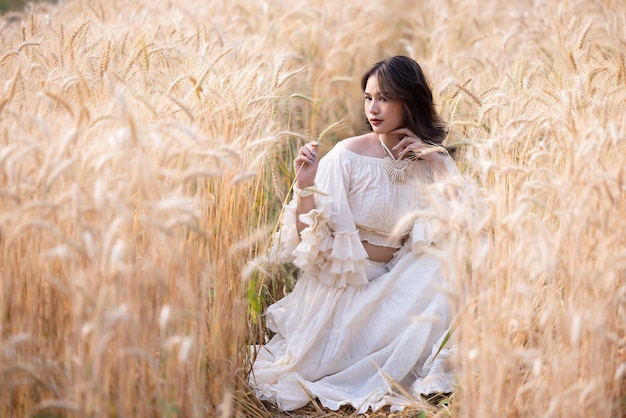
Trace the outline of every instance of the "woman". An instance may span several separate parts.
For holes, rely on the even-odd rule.
[[[275,253],[280,261],[292,261],[303,272],[292,292],[268,308],[266,315],[268,327],[277,334],[257,351],[250,382],[258,398],[276,403],[283,410],[294,410],[317,398],[323,406],[335,410],[348,403],[361,412],[387,405],[401,409],[411,401],[402,394],[415,396],[452,391],[453,376],[447,360],[449,352],[441,347],[450,326],[451,314],[441,262],[431,250],[439,244],[441,235],[427,214],[441,199],[442,185],[448,179],[458,176],[454,163],[441,145],[447,133],[434,108],[431,90],[419,65],[411,58],[396,56],[375,63],[363,76],[361,84],[364,95],[364,109],[372,132],[341,141],[319,161],[316,142],[311,142],[302,147],[294,161],[297,177],[293,200],[286,206],[281,231],[277,234]]]

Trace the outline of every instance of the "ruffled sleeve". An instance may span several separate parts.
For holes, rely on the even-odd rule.
[[[409,237],[409,243],[411,250],[415,253],[419,253],[431,245],[439,246],[456,230],[464,227],[464,222],[460,222],[468,215],[460,216],[458,214],[466,214],[468,208],[464,204],[473,193],[464,178],[460,173],[451,157],[447,156],[444,161],[447,172],[447,177],[429,185],[424,191],[428,209],[422,210],[413,214],[413,222]]]
[[[410,240],[411,248],[413,252],[418,253],[425,247],[434,244],[438,241],[439,234],[434,234],[432,230],[432,221],[431,221],[422,218],[415,221],[413,225],[410,235]]]
[[[314,188],[315,209],[299,217],[306,226],[299,239],[296,227],[296,201],[295,196],[284,208],[282,224],[274,239],[273,254],[274,260],[280,262],[291,262],[306,274],[312,276],[325,285],[336,287],[357,286],[368,283],[366,275],[366,262],[367,254],[362,244],[351,213],[347,198],[347,192],[350,182],[350,168],[341,157],[342,147],[340,142],[325,156],[320,160]]]

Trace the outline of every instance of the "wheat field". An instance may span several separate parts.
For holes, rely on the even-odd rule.
[[[264,339],[262,308],[290,290],[295,276],[290,266],[268,266],[261,262],[293,180],[290,161],[298,144],[319,137],[323,153],[339,139],[364,131],[359,76],[371,63],[391,54],[405,54],[418,59],[431,79],[438,109],[451,128],[448,143],[458,146],[457,164],[476,191],[469,210],[461,206],[444,217],[457,232],[452,250],[442,255],[458,285],[453,297],[458,309],[456,324],[458,387],[451,400],[435,406],[416,399],[415,408],[395,416],[482,417],[626,417],[626,8],[621,0],[521,0],[513,3],[490,0],[389,0],[382,2],[315,0],[245,0],[175,1],[66,0],[56,3],[28,3],[25,9],[7,12],[0,20],[0,417],[199,417],[354,416],[353,411],[326,411],[316,407],[285,415],[255,400],[246,384],[250,363],[249,345]]]

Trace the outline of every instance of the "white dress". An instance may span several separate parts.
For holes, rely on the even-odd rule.
[[[283,226],[277,235],[273,255],[278,262],[291,261],[303,271],[291,293],[268,308],[266,314],[267,326],[276,334],[265,345],[252,348],[256,357],[250,376],[250,384],[259,399],[274,402],[283,410],[295,410],[317,398],[323,406],[335,410],[348,403],[361,413],[388,405],[400,410],[409,402],[398,389],[398,385],[412,395],[452,391],[454,380],[449,349],[440,350],[452,320],[446,289],[448,281],[442,271],[441,261],[426,248],[436,244],[439,236],[432,223],[419,214],[426,213],[425,190],[433,187],[433,174],[428,162],[414,161],[415,178],[404,184],[394,184],[386,173],[384,159],[362,156],[347,150],[340,141],[320,162],[315,184],[316,209],[300,217],[307,225],[299,241],[295,226],[295,200],[285,207]],[[378,263],[369,260],[361,241],[399,248],[390,263]]]

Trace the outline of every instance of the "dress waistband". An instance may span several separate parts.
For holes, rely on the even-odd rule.
[[[399,249],[402,245],[405,237],[398,235],[394,235],[390,233],[372,230],[359,225],[357,225],[357,230],[358,228],[360,239],[366,241],[377,246],[382,246],[394,248]]]

